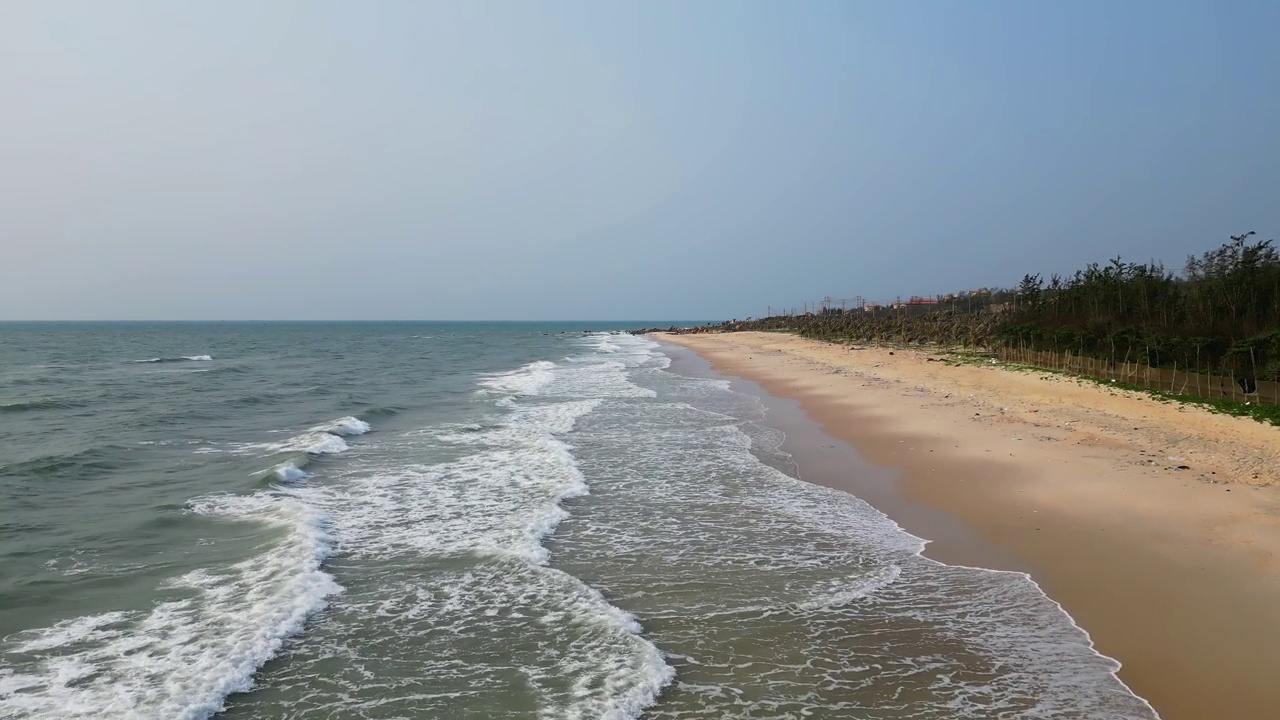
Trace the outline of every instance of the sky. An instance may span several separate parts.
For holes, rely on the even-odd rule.
[[[1017,283],[1025,273],[1067,273],[1092,261],[1161,259],[1173,267],[1243,231],[1280,236],[1280,3],[1262,1],[828,2],[337,2],[264,0],[194,3],[13,0],[0,7],[0,319],[398,319],[728,319],[830,297],[887,299]]]

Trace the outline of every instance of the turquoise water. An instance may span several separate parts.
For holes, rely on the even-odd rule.
[[[1114,677],[1115,663],[1093,652],[1084,633],[1025,576],[940,565],[920,557],[921,543],[855,497],[800,482],[783,471],[791,462],[759,399],[733,392],[723,380],[681,376],[657,343],[582,324],[4,324],[0,335],[0,718],[804,718],[1152,718],[1155,714]]]

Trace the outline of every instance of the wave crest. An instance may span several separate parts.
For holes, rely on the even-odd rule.
[[[128,361],[134,363],[159,363],[182,362],[188,362],[192,361],[201,362],[213,361],[212,355],[205,355],[182,356],[170,357],[157,357],[148,359]]]
[[[45,410],[53,410],[72,409],[85,407],[85,402],[48,399],[20,401],[0,405],[0,412],[19,412]]]
[[[343,590],[320,566],[332,551],[324,514],[279,494],[262,492],[247,496],[206,496],[188,504],[190,513],[265,524],[288,530],[283,545],[225,568],[194,570],[164,584],[186,597],[163,601],[146,611],[118,611],[77,618],[43,628],[21,632],[8,638],[10,652],[32,659],[21,668],[0,670],[0,695],[17,717],[46,718],[148,717],[203,720],[223,710],[228,694],[250,690],[256,670],[278,652],[285,639],[297,633],[307,618],[324,607],[328,597]]]
[[[321,432],[341,436],[358,436],[369,432],[372,428],[369,423],[353,416],[346,416],[334,420],[328,423],[311,428],[311,432]]]

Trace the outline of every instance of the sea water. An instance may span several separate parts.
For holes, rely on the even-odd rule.
[[[1155,718],[1155,713],[1116,678],[1117,663],[1092,651],[1087,635],[1025,575],[943,565],[920,557],[923,544],[857,497],[797,480],[783,440],[758,398],[731,391],[728,381],[679,375],[658,343],[581,324],[3,324],[0,331],[0,718],[508,718],[586,720],[729,718]]]

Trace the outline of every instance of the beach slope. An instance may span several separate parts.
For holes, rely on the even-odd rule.
[[[1121,678],[1169,720],[1280,718],[1280,505],[1280,428],[1056,375],[953,362],[938,354],[824,343],[782,333],[656,334],[655,338],[689,348],[709,361],[717,372],[754,381],[774,396],[796,400],[826,434],[852,444],[868,462],[895,470],[895,483],[906,503],[880,507],[909,531],[933,542],[925,553],[944,562],[1025,570],[1090,633],[1098,650],[1122,662]],[[911,513],[908,504],[942,512],[958,521],[995,554],[930,527],[929,513]],[[858,479],[827,469],[804,478],[859,493]]]

